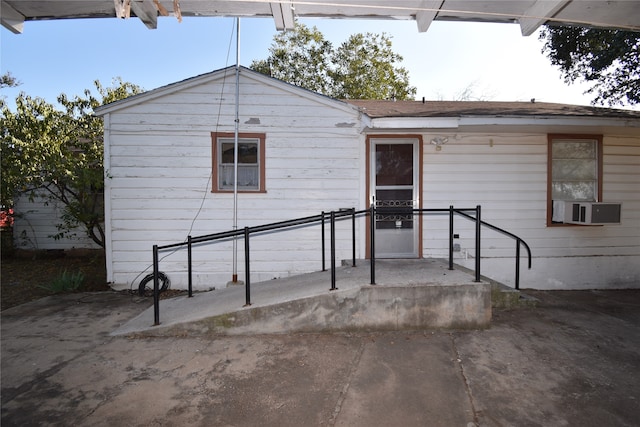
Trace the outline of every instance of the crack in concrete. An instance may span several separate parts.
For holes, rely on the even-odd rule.
[[[454,333],[449,333],[452,349],[455,359],[454,361],[457,365],[464,384],[465,391],[467,395],[472,412],[473,416],[473,424],[469,423],[467,427],[479,426],[479,417],[476,408],[472,392],[464,370],[464,366],[462,362],[462,358],[458,349],[455,339]]]
[[[337,401],[333,412],[327,424],[329,426],[334,426],[341,411],[343,404],[345,400],[352,381],[354,377],[356,371],[360,363],[361,358],[364,351],[365,345],[365,340],[361,339],[360,345],[354,357],[349,366],[349,370],[346,376],[346,381],[341,391]]]

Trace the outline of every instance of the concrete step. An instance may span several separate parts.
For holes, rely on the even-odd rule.
[[[441,260],[431,259],[410,260],[376,260],[376,282],[372,286],[369,261],[359,261],[357,267],[341,266],[336,269],[336,290],[330,290],[331,278],[329,270],[258,283],[251,284],[251,306],[245,306],[245,287],[241,286],[193,294],[194,298],[180,297],[160,301],[160,325],[153,326],[153,306],[117,330],[113,334],[169,335],[178,334],[261,334],[295,332],[469,328],[487,328],[491,319],[491,285],[487,282],[473,282],[473,276],[462,270],[448,270],[448,264]]]

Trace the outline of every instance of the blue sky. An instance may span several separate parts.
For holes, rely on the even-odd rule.
[[[75,95],[92,86],[96,79],[109,86],[115,76],[139,85],[148,90],[227,66],[235,64],[235,20],[231,18],[186,18],[179,24],[174,17],[159,18],[157,30],[149,30],[137,19],[93,19],[26,22],[23,34],[17,35],[1,28],[1,72],[11,72],[23,84],[15,89],[5,89],[2,94],[10,104],[20,90],[54,103],[58,94]],[[582,93],[588,86],[564,84],[558,71],[541,52],[542,45],[537,33],[529,37],[521,36],[519,26],[514,24],[452,23],[434,22],[426,33],[419,33],[415,22],[410,21],[303,19],[303,23],[316,27],[336,46],[353,34],[360,32],[386,33],[392,37],[393,49],[404,57],[403,65],[408,69],[411,84],[417,87],[416,99],[453,99],[469,86],[478,98],[496,101],[529,101],[532,97],[539,101],[589,105],[591,97]],[[252,60],[266,58],[276,30],[272,19],[248,18],[241,20],[240,64],[249,66]]]

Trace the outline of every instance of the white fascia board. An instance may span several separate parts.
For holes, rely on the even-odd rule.
[[[623,118],[612,118],[587,116],[583,117],[563,117],[541,116],[534,116],[532,117],[464,117],[460,118],[460,127],[467,126],[488,126],[492,125],[513,126],[529,126],[534,125],[557,126],[598,126],[632,128],[640,128],[640,121]]]
[[[233,78],[235,75],[235,67],[228,67],[216,71],[189,78],[182,81],[173,83],[116,101],[109,104],[97,107],[94,111],[95,115],[100,116],[148,101],[153,99],[208,82],[208,81],[225,78]]]
[[[464,127],[501,126],[540,126],[595,127],[640,128],[640,121],[623,118],[576,117],[534,116],[530,117],[444,117],[440,118],[426,117],[409,118],[405,117],[381,118],[370,119],[366,126],[370,130],[434,129],[460,129]]]
[[[240,74],[247,78],[292,94],[321,104],[335,108],[338,108],[346,112],[357,114],[362,114],[357,107],[347,102],[330,97],[289,83],[243,67]]]
[[[149,101],[156,98],[167,95],[202,84],[220,79],[228,79],[235,78],[235,67],[232,66],[174,83],[123,99],[103,106],[97,107],[94,111],[95,115],[100,116]],[[340,109],[351,114],[361,114],[358,108],[346,102],[335,99],[276,79],[241,66],[240,71],[241,79],[249,79],[296,95],[331,107]]]
[[[399,129],[412,129],[423,128],[427,129],[431,128],[448,129],[455,129],[459,127],[460,118],[450,117],[439,118],[409,117],[392,117],[388,118],[375,118],[371,120],[370,129],[384,129],[388,130]]]
[[[360,112],[359,117],[360,121],[360,125],[359,129],[361,133],[368,129],[372,129],[374,128],[373,123],[373,119],[372,119],[368,116],[367,115]]]
[[[24,23],[25,17],[4,1],[0,2],[0,19],[2,26],[3,26],[10,31],[15,34],[22,34],[24,27]]]

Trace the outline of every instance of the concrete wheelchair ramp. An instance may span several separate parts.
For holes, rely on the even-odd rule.
[[[414,260],[376,260],[376,285],[370,284],[370,265],[368,261],[360,261],[357,267],[343,266],[336,270],[336,290],[331,290],[331,271],[318,272],[251,284],[251,305],[245,306],[245,286],[233,286],[215,291],[195,293],[192,298],[185,296],[160,301],[160,325],[153,326],[154,314],[152,306],[112,333],[112,335],[137,334],[141,335],[210,334],[236,335],[241,334],[272,334],[292,332],[306,332],[429,329],[475,329],[488,327],[491,320],[491,284],[484,282],[474,282],[474,277],[463,270],[449,270],[446,261],[434,259]]]

